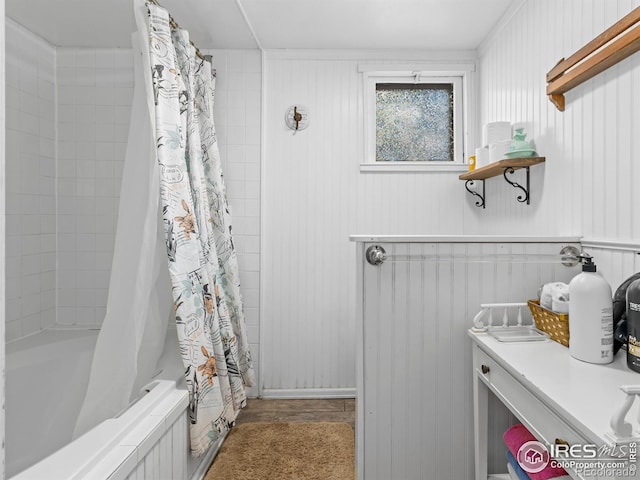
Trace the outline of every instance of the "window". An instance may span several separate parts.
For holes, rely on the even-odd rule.
[[[376,88],[376,162],[387,161],[454,161],[454,92],[453,83],[418,83],[414,84],[398,83],[377,83]]]
[[[366,146],[366,158],[360,169],[366,171],[423,170],[463,170],[467,167],[464,158],[464,97],[465,71],[408,70],[404,71],[368,71],[366,66],[360,69],[364,72]]]

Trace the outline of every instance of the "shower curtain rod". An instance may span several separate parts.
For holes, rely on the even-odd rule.
[[[202,54],[196,45],[190,40],[190,44],[194,47],[196,56],[204,61],[207,60],[206,55]],[[173,17],[169,13],[169,23],[172,29],[181,29],[180,25],[175,21]],[[157,0],[147,0],[148,2],[153,4],[159,7],[164,8]]]

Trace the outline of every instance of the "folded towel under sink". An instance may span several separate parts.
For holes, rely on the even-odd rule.
[[[504,442],[508,449],[516,460],[516,463],[519,464],[518,459],[518,452],[523,445],[530,441],[536,441],[536,439],[523,424],[516,424],[507,430],[503,435]],[[528,473],[529,478],[532,480],[545,480],[554,479],[569,478],[571,477],[566,477],[567,473],[563,468],[556,467],[552,467],[550,461],[541,471],[534,473]]]
[[[530,478],[527,474],[522,468],[517,461],[509,449],[507,452],[508,467],[509,473],[513,479],[515,475],[515,480],[530,480]]]

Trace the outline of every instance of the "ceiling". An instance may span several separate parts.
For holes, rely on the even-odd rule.
[[[249,48],[360,49],[473,50],[480,44],[514,0],[160,0],[179,24],[190,31],[191,37],[199,48]],[[77,47],[130,47],[131,33],[135,28],[132,4],[133,0],[5,0],[6,15],[56,46]]]

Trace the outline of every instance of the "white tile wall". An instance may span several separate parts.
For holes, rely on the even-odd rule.
[[[259,355],[260,323],[259,310],[260,288],[260,181],[261,141],[260,136],[261,114],[261,76],[262,66],[260,50],[211,50],[213,65],[217,72],[216,93],[214,111],[214,116],[223,166],[223,170],[232,217],[234,240],[237,251],[247,332],[256,374],[259,372]],[[259,390],[255,387],[247,391],[250,396],[256,396]]]
[[[55,48],[9,19],[7,25],[7,323],[7,340],[12,340],[57,323],[65,325],[100,325],[105,313],[119,202],[119,192],[128,132],[133,83],[132,55],[129,49]],[[259,359],[260,172],[261,55],[258,50],[213,50],[214,65],[218,72],[215,115],[238,255],[248,334],[254,359]]]
[[[19,25],[9,20],[5,23],[6,33],[6,206],[6,340],[10,341],[46,328],[55,322],[56,259],[55,136],[55,48]]]
[[[133,67],[131,51],[126,49],[57,48],[58,163],[57,186],[58,205],[57,214],[58,268],[57,275],[58,323],[72,325],[100,325],[105,313],[119,201],[119,191],[127,139],[133,87]]]

